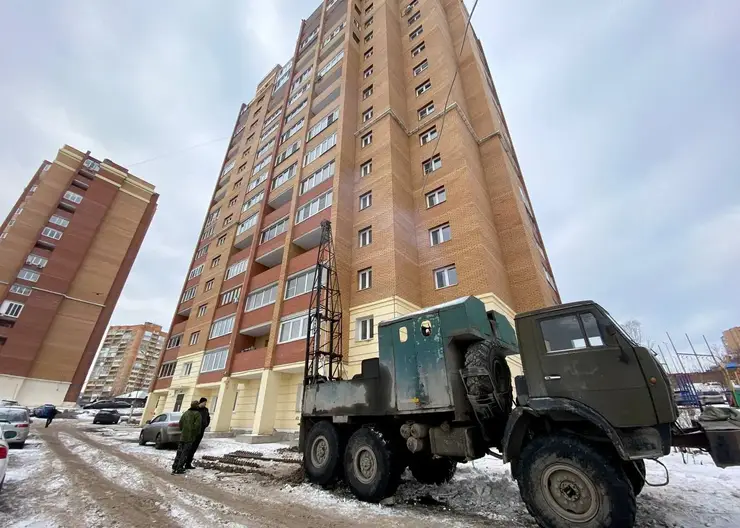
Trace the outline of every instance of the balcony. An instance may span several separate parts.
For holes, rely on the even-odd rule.
[[[230,175],[227,175],[219,180],[217,184],[217,189],[220,189],[230,181]]]
[[[251,311],[243,313],[241,317],[239,334],[246,335],[255,337],[268,335],[270,331],[271,323],[275,304],[273,303]]]
[[[291,201],[293,189],[292,181],[289,181],[278,187],[270,192],[267,204],[274,209],[278,209]]]
[[[234,246],[238,249],[244,249],[248,247],[252,244],[256,230],[256,226],[255,226],[238,235],[235,237]]]
[[[330,220],[331,216],[331,207],[328,207],[315,215],[296,225],[293,230],[293,243],[304,250],[308,250],[319,246],[321,235],[321,222],[324,220]]]
[[[267,347],[259,348],[251,348],[247,348],[235,354],[233,359],[231,371],[234,373],[242,372],[264,368]]]
[[[193,299],[189,300],[182,303],[178,306],[177,315],[185,316],[189,316],[192,309],[193,303]]]
[[[285,248],[286,233],[284,232],[269,241],[264,243],[259,246],[255,260],[258,263],[269,268],[277,266],[281,264]]]
[[[220,188],[220,189],[214,196],[212,203],[214,203],[214,204],[219,201],[226,195],[228,188],[225,186],[221,187]],[[228,181],[228,178],[225,180]]]

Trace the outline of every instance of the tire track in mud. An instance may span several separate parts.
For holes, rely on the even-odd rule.
[[[94,504],[105,512],[105,526],[148,527],[154,525],[161,527],[174,528],[178,526],[171,517],[162,511],[158,502],[149,496],[135,493],[131,490],[121,486],[106,478],[67,447],[63,443],[59,437],[59,430],[40,430],[40,436],[44,441],[49,449],[64,466],[67,470],[65,475],[71,482],[75,489],[80,490],[87,495]]]

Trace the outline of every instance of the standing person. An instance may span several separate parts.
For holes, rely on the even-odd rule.
[[[192,464],[194,455],[202,440],[206,429],[210,423],[210,415],[207,406],[207,398],[203,397],[199,401],[198,413],[199,412],[201,416],[201,426],[200,433],[196,440],[193,443],[192,449],[190,450],[185,469],[196,469]]]
[[[45,426],[45,428],[48,428],[50,424],[51,424],[53,420],[59,412],[56,408],[57,407],[49,407],[47,413],[47,418]]]
[[[201,416],[198,410],[199,402],[195,400],[191,402],[190,408],[181,416],[179,423],[181,434],[180,440],[177,451],[172,467],[172,474],[183,474],[185,471],[185,466],[191,451],[194,442],[200,433],[201,429]]]

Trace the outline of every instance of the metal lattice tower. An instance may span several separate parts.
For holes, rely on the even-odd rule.
[[[324,220],[321,224],[321,235],[309,311],[305,370],[304,375],[306,385],[321,381],[342,379],[343,372],[342,353],[342,312],[340,292],[330,221]]]

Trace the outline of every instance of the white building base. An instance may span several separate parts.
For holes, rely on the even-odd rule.
[[[18,401],[20,405],[34,407],[49,403],[59,406],[63,405],[65,396],[71,383],[50,380],[36,379],[0,374],[0,399],[9,399]]]

